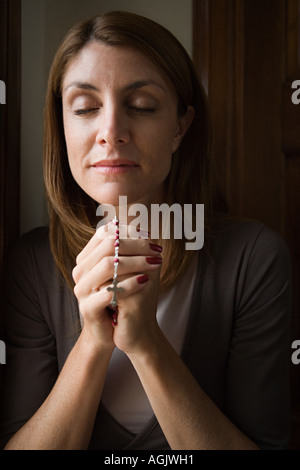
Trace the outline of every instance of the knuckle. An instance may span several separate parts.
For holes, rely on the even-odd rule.
[[[149,244],[149,240],[145,239],[140,239],[140,241],[142,248],[145,252],[148,252],[150,247]]]
[[[96,230],[96,236],[99,240],[103,240],[105,238],[108,231],[107,225],[99,225]]]
[[[72,272],[72,276],[75,282],[77,282],[79,278],[79,269],[77,264],[73,269]]]
[[[74,287],[73,291],[75,296],[76,296],[76,297],[78,300],[81,296],[80,291],[81,293],[81,290],[79,284],[76,284]]]
[[[77,256],[75,262],[76,260],[76,264],[77,266],[80,262],[82,257],[82,255],[80,252]]]
[[[115,241],[113,237],[109,236],[104,239],[103,242],[102,242],[105,247],[106,252],[110,254],[113,252],[114,248],[114,241]]]
[[[109,272],[113,269],[113,265],[111,257],[106,257],[102,259],[101,264],[102,264],[101,269],[102,269],[106,272],[111,273]]]

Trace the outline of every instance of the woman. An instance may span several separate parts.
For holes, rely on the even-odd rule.
[[[49,230],[38,229],[25,236],[14,254],[7,283],[6,338],[8,352],[2,424],[2,441],[6,449],[277,449],[286,447],[288,436],[288,390],[289,332],[288,317],[290,290],[288,254],[280,237],[260,223],[226,220],[226,205],[219,191],[209,153],[209,125],[205,97],[189,57],[177,40],[165,29],[149,20],[129,13],[113,12],[80,23],[69,32],[57,53],[51,70],[46,101],[44,167],[50,218]],[[139,238],[124,237],[129,229],[121,217],[120,196],[127,196],[128,214],[133,204],[142,204],[150,214],[154,204],[205,204],[205,247],[197,251],[185,251],[185,239],[147,239],[142,231]],[[95,232],[99,219],[96,215],[98,204],[113,206],[120,221],[107,223]],[[114,277],[119,291],[111,292]],[[116,309],[111,303],[113,295],[117,301]]]

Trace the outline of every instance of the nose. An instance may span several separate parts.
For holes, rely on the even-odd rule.
[[[102,108],[102,110],[99,121],[96,139],[97,143],[102,146],[111,146],[111,147],[124,145],[128,143],[130,139],[130,134],[128,126],[128,122],[123,112],[118,107],[112,106],[108,106],[106,109]]]

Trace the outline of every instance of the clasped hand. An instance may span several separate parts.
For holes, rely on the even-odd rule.
[[[98,229],[98,230],[78,256],[72,274],[75,282],[74,293],[78,300],[80,312],[83,318],[83,328],[88,330],[90,338],[101,348],[112,349],[116,346],[126,353],[138,353],[149,346],[157,333],[156,309],[159,290],[160,271],[162,260],[160,247],[149,240],[141,238],[137,239],[128,238],[128,226],[120,226],[122,233],[120,240],[118,274],[118,286],[123,290],[117,293],[118,305],[118,319],[116,327],[112,326],[110,311],[110,304],[113,294],[106,289],[112,282],[114,267],[114,225],[110,223]]]

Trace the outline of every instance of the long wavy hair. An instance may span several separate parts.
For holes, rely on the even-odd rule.
[[[112,46],[126,46],[136,49],[149,58],[172,84],[177,97],[179,115],[185,113],[189,105],[193,106],[195,113],[194,120],[173,157],[171,169],[166,181],[167,204],[171,205],[175,203],[195,205],[201,203],[205,205],[205,230],[209,230],[216,212],[223,213],[227,211],[226,201],[218,186],[214,164],[210,156],[210,123],[206,95],[198,78],[192,61],[182,45],[167,29],[149,19],[132,13],[116,11],[103,14],[83,21],[73,27],[66,36],[56,54],[50,71],[45,106],[44,149],[44,180],[49,212],[49,230],[51,249],[58,268],[72,289],[73,283],[71,273],[76,261],[76,257],[96,231],[96,203],[81,189],[72,176],[69,166],[63,125],[62,94],[62,83],[69,64],[90,41],[97,41]],[[181,239],[160,240],[164,248],[164,260],[161,278],[161,289],[164,290],[171,286],[188,265],[194,252],[185,250],[185,238]]]

